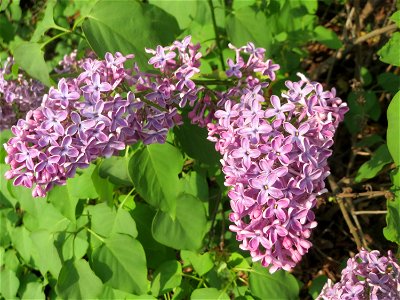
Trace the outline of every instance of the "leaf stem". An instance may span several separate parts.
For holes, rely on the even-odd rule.
[[[96,233],[92,230],[86,226],[85,225],[85,229],[94,236],[98,239],[103,243],[105,243],[105,242],[104,238],[103,238]]]
[[[64,31],[52,37],[46,41],[41,45],[41,49],[43,49],[46,45],[59,38],[63,36],[71,33],[71,31],[67,30],[69,31]]]
[[[211,12],[212,21],[215,34],[215,38],[219,54],[220,61],[222,66],[223,70],[226,70],[226,68],[224,60],[222,51],[221,42],[218,32],[214,8],[213,2],[212,1],[214,0],[208,0],[208,2]]]
[[[120,204],[118,208],[119,209],[121,209],[126,201],[129,197],[135,190],[135,188],[134,186],[126,196],[122,202]]]

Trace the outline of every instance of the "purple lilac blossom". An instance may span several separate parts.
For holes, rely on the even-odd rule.
[[[67,178],[74,176],[77,168],[84,168],[99,157],[108,157],[141,139],[145,144],[156,143],[164,143],[169,129],[175,125],[181,124],[181,118],[176,107],[185,105],[188,100],[192,106],[200,90],[191,79],[199,70],[201,53],[197,52],[201,46],[190,43],[190,37],[186,37],[182,42],[178,41],[167,47],[158,46],[156,51],[147,49],[147,51],[156,55],[148,61],[161,71],[159,75],[143,73],[135,63],[132,68],[127,68],[123,65],[134,55],[125,56],[118,52],[114,55],[106,52],[105,61],[87,57],[77,65],[82,72],[75,78],[61,78],[57,87],[50,88],[49,93],[44,95],[41,106],[28,112],[25,119],[20,119],[12,129],[14,136],[4,145],[7,152],[6,162],[11,168],[5,175],[7,179],[14,179],[14,184],[33,188],[33,196],[44,196],[55,184],[62,185],[66,183]],[[66,68],[74,62],[75,56],[66,56],[61,66]],[[189,98],[184,96],[191,93]]]
[[[38,81],[29,78],[23,73],[19,73],[16,79],[12,79],[13,77],[11,70],[14,64],[13,58],[9,57],[4,61],[3,65],[0,64],[0,131],[9,128],[17,122],[18,118],[23,117],[28,111],[37,107],[41,104],[42,99],[45,92],[45,86]]]
[[[359,253],[354,257],[348,259],[346,268],[342,270],[341,280],[334,285],[329,278],[317,300],[400,300],[400,268],[399,263],[389,250],[387,256],[381,255],[379,251],[375,250],[369,252],[362,248]]]
[[[215,147],[222,155],[222,169],[225,175],[225,185],[231,187],[229,194],[232,211],[229,218],[234,224],[230,226],[230,230],[236,233],[241,249],[250,251],[253,261],[260,261],[272,273],[279,269],[289,270],[295,266],[312,245],[308,240],[312,229],[317,225],[312,209],[316,204],[316,197],[326,191],[324,181],[329,174],[327,160],[331,153],[330,148],[335,131],[348,108],[336,95],[335,89],[324,91],[319,83],[309,81],[304,75],[299,74],[300,80],[296,82],[286,81],[288,90],[281,95],[265,96],[265,89],[275,77],[274,71],[280,68],[269,60],[264,62],[264,52],[250,43],[246,46],[239,48],[230,45],[236,52],[236,62],[230,61],[227,76],[237,76],[237,85],[219,95],[221,109],[213,113],[218,122],[208,124],[209,135],[208,139],[216,143]],[[268,75],[268,80],[257,79],[256,72]],[[307,105],[312,102],[313,110]]]

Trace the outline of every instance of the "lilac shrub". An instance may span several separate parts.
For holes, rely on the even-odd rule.
[[[20,119],[12,129],[14,136],[4,145],[8,154],[5,161],[12,167],[6,174],[6,179],[14,179],[14,185],[22,185],[29,188],[34,187],[33,196],[44,196],[55,184],[62,185],[66,183],[66,179],[74,176],[77,168],[84,168],[99,157],[109,157],[129,145],[141,140],[144,144],[163,143],[170,128],[182,122],[177,107],[193,103],[197,97],[198,89],[191,79],[199,70],[199,60],[202,54],[198,53],[199,45],[190,44],[190,36],[168,47],[158,46],[156,50],[147,49],[146,51],[155,55],[148,61],[161,71],[161,75],[141,72],[136,63],[131,69],[123,66],[133,55],[124,56],[118,52],[114,55],[107,53],[104,60],[88,58],[78,65],[83,69],[77,78],[61,78],[56,89],[54,86],[44,96],[42,104],[39,108],[28,112],[25,119]],[[65,65],[72,65],[67,56]]]
[[[354,257],[348,259],[346,268],[342,270],[341,280],[335,284],[330,280],[326,283],[317,299],[322,300],[368,300],[400,300],[400,267],[397,261],[389,250],[387,256],[381,255],[379,251],[375,250],[369,252],[363,249]]]
[[[2,63],[2,66],[0,61],[0,131],[9,128],[16,123],[20,117],[24,117],[27,112],[40,106],[45,90],[45,86],[38,81],[27,77],[24,73],[19,73],[16,79],[11,79],[12,77],[11,71],[14,64],[13,58],[9,57]]]
[[[238,78],[238,85],[219,95],[224,108],[215,112],[217,123],[208,125],[209,139],[216,143],[216,150],[222,154],[222,169],[225,175],[225,185],[231,187],[228,194],[232,210],[229,218],[234,223],[229,229],[236,233],[241,249],[250,251],[253,261],[261,261],[262,265],[268,267],[271,273],[279,269],[289,270],[295,266],[312,245],[308,240],[312,229],[317,225],[312,209],[316,204],[316,197],[326,191],[324,181],[329,174],[327,160],[332,152],[329,148],[333,145],[333,137],[340,121],[349,108],[336,95],[335,89],[326,92],[320,83],[310,81],[300,73],[298,82],[286,81],[287,90],[280,95],[265,96],[270,81],[258,79],[267,77],[271,81],[275,80],[275,71],[280,68],[269,60],[264,62],[264,49],[256,49],[251,43],[246,46],[236,49],[236,61],[228,61],[229,68],[226,75]]]

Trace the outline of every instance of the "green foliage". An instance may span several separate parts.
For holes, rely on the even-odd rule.
[[[101,281],[94,273],[91,269],[87,261],[82,259],[80,259],[75,261],[74,260],[70,260],[64,263],[59,276],[56,287],[56,291],[58,295],[65,299],[93,299],[98,297],[102,291],[103,287],[103,283]]]
[[[365,162],[358,170],[355,178],[355,182],[360,182],[366,179],[374,178],[386,165],[392,162],[392,157],[391,157],[386,144],[379,147],[374,153],[369,161]]]
[[[207,222],[205,209],[201,200],[194,196],[186,193],[181,193],[176,200],[176,214],[174,219],[168,213],[162,212],[160,209],[155,216],[152,225],[152,233],[155,239],[159,242],[175,249],[184,249],[195,250],[201,248],[203,238],[206,232],[206,228]]]
[[[118,51],[124,54],[134,53],[136,56],[136,60],[143,69],[147,68],[147,63],[148,59],[144,53],[143,48],[155,48],[156,45],[163,44],[167,44],[173,41],[175,37],[179,32],[179,27],[175,18],[164,11],[153,5],[136,1],[112,1],[102,0],[97,2],[83,23],[82,27],[85,35],[92,49],[102,58],[106,52],[114,52]],[[163,31],[158,29],[163,27]]]
[[[299,286],[297,281],[295,277],[289,273],[282,270],[278,271],[271,275],[268,270],[260,265],[261,264],[257,263],[253,265],[253,270],[250,274],[249,279],[250,289],[253,295],[260,299],[297,299],[299,292]]]
[[[17,64],[23,69],[31,76],[36,79],[37,79],[48,86],[50,85],[50,81],[49,72],[45,61],[43,56],[44,56],[41,45],[37,43],[33,42],[24,42],[15,47],[13,52],[14,58]],[[25,55],[29,52],[29,56]]]
[[[387,136],[387,142],[389,151],[395,163],[399,168],[400,164],[400,145],[399,141],[400,129],[400,90],[394,97],[391,102],[388,109],[387,114],[388,123]]]
[[[383,231],[385,238],[400,245],[400,172],[398,167],[397,169],[391,172],[391,177],[393,184],[392,191],[394,195],[394,199],[387,200],[387,206],[388,212],[386,216],[386,220],[387,224]]]
[[[179,189],[179,180],[178,175],[182,170],[184,161],[182,156],[178,149],[168,144],[155,144],[144,147],[135,153],[130,160],[129,165],[129,174],[139,194],[150,204],[158,208],[174,217],[176,206],[176,198],[180,192]]]
[[[145,253],[139,241],[128,235],[116,233],[111,235],[109,238],[102,240],[102,245],[94,249],[90,258],[91,266],[96,274],[105,284],[117,289],[138,295],[145,294],[147,290],[147,273]]]
[[[378,51],[378,55],[380,56],[380,60],[386,63],[391,64],[396,66],[400,66],[400,49],[398,46],[400,43],[400,32],[395,32],[387,43]]]
[[[158,296],[170,291],[177,287],[181,284],[182,276],[182,269],[181,265],[178,261],[174,260],[170,260],[165,262],[160,266],[155,271],[151,285],[151,291],[154,296]]]
[[[193,300],[212,299],[224,300],[228,300],[230,299],[226,292],[218,290],[219,289],[213,288],[201,288],[193,291],[191,295],[191,299]]]

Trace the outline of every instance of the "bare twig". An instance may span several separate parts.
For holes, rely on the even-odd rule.
[[[371,214],[386,214],[387,212],[387,210],[380,211],[378,210],[369,210],[365,211],[355,211],[352,213],[356,215]]]
[[[359,251],[362,247],[362,243],[357,229],[353,224],[350,217],[346,207],[342,198],[338,198],[337,202],[338,202],[341,211],[347,225],[353,237]],[[340,188],[337,184],[332,175],[328,176],[328,181],[333,192],[336,193],[340,190]]]
[[[385,33],[393,31],[397,29],[398,28],[396,24],[392,24],[385,26],[385,27],[374,30],[362,36],[357,38],[354,42],[355,45],[359,44],[369,39]]]
[[[389,197],[391,193],[390,191],[386,190],[384,191],[372,191],[357,193],[340,193],[336,195],[334,195],[338,198],[352,198],[367,197],[367,199],[384,196],[385,197]]]

